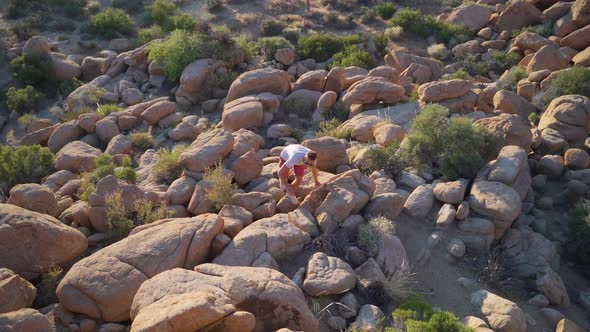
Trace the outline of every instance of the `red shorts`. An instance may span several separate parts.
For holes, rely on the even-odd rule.
[[[293,169],[296,177],[303,177],[305,173],[306,167],[305,165],[294,165]],[[283,166],[283,165],[286,161],[282,158],[280,158],[279,164],[279,168]]]

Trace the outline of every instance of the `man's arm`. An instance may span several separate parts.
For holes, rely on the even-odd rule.
[[[312,166],[311,167],[312,173],[314,180],[316,188],[317,187],[321,186],[321,182],[319,180],[318,175],[317,162],[314,162]]]

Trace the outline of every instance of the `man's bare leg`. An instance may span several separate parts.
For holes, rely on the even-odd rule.
[[[279,176],[280,186],[281,190],[286,190],[286,189],[288,185],[288,179],[290,171],[288,168],[286,168],[281,171],[280,169],[279,172]]]

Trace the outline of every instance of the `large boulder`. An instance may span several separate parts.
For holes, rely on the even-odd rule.
[[[569,47],[575,50],[580,51],[584,50],[585,48],[590,47],[590,25],[574,31],[563,38],[560,42],[560,46],[565,47]]]
[[[479,30],[487,25],[493,12],[489,7],[478,4],[464,4],[454,9],[447,17],[445,21],[457,24],[463,24],[475,30]]]
[[[353,118],[346,121],[341,125],[343,129],[350,130],[351,139],[352,138],[360,142],[365,143],[375,141],[374,130],[376,126],[384,121],[381,117],[374,115],[368,115],[364,113],[357,114]]]
[[[70,121],[57,126],[49,138],[47,146],[51,152],[56,153],[63,147],[67,144],[78,139],[78,137],[83,133],[75,121]]]
[[[239,98],[264,92],[269,92],[278,95],[285,96],[291,91],[290,78],[288,73],[282,70],[270,69],[260,69],[247,72],[239,76],[231,85],[226,98],[226,102],[230,102]]]
[[[236,130],[241,128],[254,129],[262,126],[263,118],[263,112],[264,112],[262,103],[258,100],[254,100],[250,97],[244,97],[225,104],[222,116],[222,124],[224,129],[229,131]]]
[[[304,246],[310,242],[310,235],[289,222],[289,218],[287,214],[277,214],[272,217],[261,219],[244,228],[225,248],[212,262],[216,264],[234,266],[250,266],[262,255],[266,253],[270,254],[274,259],[280,259],[298,253]]]
[[[441,68],[440,64],[434,60],[426,57],[421,57],[402,50],[393,50],[388,54],[386,55],[384,59],[387,64],[395,68],[401,72],[406,71],[410,66],[415,65],[419,65],[423,67],[426,71],[426,77],[424,82],[431,81],[439,79],[442,75]]]
[[[51,52],[51,48],[47,38],[37,35],[39,36],[34,36],[29,39],[24,45],[22,49],[22,55],[25,57],[44,57],[48,56]]]
[[[30,307],[33,303],[36,296],[36,289],[33,285],[11,270],[4,268],[0,268],[0,298],[3,299],[0,303],[0,314],[2,314]]]
[[[457,224],[459,229],[458,238],[462,240],[467,247],[477,251],[486,252],[489,250],[491,244],[494,240],[495,236],[495,226],[493,222],[487,219],[481,218],[469,218],[462,220]]]
[[[148,107],[141,113],[140,118],[146,121],[151,125],[155,125],[161,120],[167,116],[175,112],[176,110],[176,103],[169,101],[160,101],[153,104]]]
[[[215,331],[273,331],[283,328],[314,332],[318,331],[318,321],[308,307],[302,292],[289,278],[277,271],[266,268],[242,267],[232,267],[213,264],[205,264],[194,267],[195,271],[175,269],[162,273],[143,284],[134,299],[131,315],[133,320],[132,331],[181,331],[175,327],[182,326],[191,331],[208,327]]]
[[[244,185],[259,176],[262,171],[264,166],[262,158],[257,153],[253,151],[249,151],[234,161],[231,166],[231,169],[235,175],[234,174],[234,179],[238,185]]]
[[[222,129],[217,129],[204,133],[200,134],[196,140],[190,145],[186,151],[182,153],[179,159],[180,166],[194,172],[202,172],[218,163],[232,151],[234,144],[234,138],[231,133]]]
[[[418,89],[418,94],[421,101],[425,103],[431,103],[460,97],[466,94],[472,88],[472,83],[466,80],[454,79],[452,80],[432,82],[421,85]]]
[[[189,105],[197,103],[198,99],[209,79],[211,78],[212,72],[211,60],[207,59],[200,59],[191,63],[184,69],[180,78],[180,84],[178,89],[175,94],[177,102],[181,104],[187,104]]]
[[[80,232],[64,224],[60,221],[48,215],[30,211],[8,204],[0,204],[0,239],[3,249],[0,253],[0,266],[8,268],[14,271],[24,278],[30,280],[36,278],[54,266],[64,264],[72,260],[85,251],[88,245],[86,237]]]
[[[578,0],[574,2],[574,3],[571,9],[573,23],[579,27],[587,26],[590,22],[590,1],[586,0]]]
[[[522,204],[522,200],[518,193],[511,187],[501,182],[483,181],[476,181],[471,188],[470,204],[470,208],[475,212],[485,217],[490,218],[495,225],[495,239],[500,239],[506,231],[516,219],[521,212]]]
[[[463,200],[470,181],[466,179],[460,179],[460,180],[448,182],[440,182],[435,185],[433,189],[433,193],[436,199],[443,202],[453,204],[460,204]]]
[[[514,40],[513,45],[517,47],[521,50],[531,50],[535,52],[539,51],[542,47],[548,45],[552,45],[557,46],[554,42],[535,33],[526,31],[519,34]]]
[[[515,303],[489,292],[485,290],[480,290],[471,294],[471,302],[474,307],[484,315],[489,325],[494,331],[505,332],[526,332],[527,328],[526,319],[524,311]]]
[[[588,136],[590,129],[590,98],[578,95],[566,95],[554,99],[549,105],[546,110],[542,115],[538,127],[541,131],[543,136],[553,136],[567,141],[570,147],[581,147]]]
[[[525,1],[515,1],[508,4],[508,7],[503,11],[500,14],[496,24],[497,29],[510,31],[516,29],[521,28],[525,26],[537,24],[542,22],[543,15],[542,11],[537,8],[533,5]]]
[[[57,56],[54,52],[51,57],[52,59],[53,71],[55,79],[59,81],[68,81],[79,77],[82,73],[81,66],[77,63],[64,57]]]
[[[81,141],[74,141],[65,145],[56,155],[54,159],[54,167],[58,170],[68,170],[72,172],[90,171],[95,168],[95,159],[101,154],[100,150],[89,145]]]
[[[47,317],[36,310],[27,308],[16,311],[7,313],[0,315],[0,331],[13,332],[29,332],[33,331],[38,332],[51,332],[55,331]]]
[[[409,100],[405,94],[405,89],[401,86],[381,77],[368,77],[353,84],[347,91],[342,100],[345,104],[371,104],[381,102],[392,104]]]
[[[350,265],[337,257],[328,256],[323,253],[315,253],[309,260],[307,267],[306,277],[303,283],[303,290],[308,294],[312,296],[325,296],[341,294],[354,288],[356,284],[357,280],[355,273]]]
[[[538,274],[542,274],[545,270],[558,263],[559,257],[555,244],[540,234],[527,227],[521,227],[517,228],[510,228],[502,239],[501,246],[505,258],[512,268],[512,272],[515,277],[523,279],[535,279]]]
[[[530,151],[532,142],[532,135],[530,129],[530,123],[526,120],[519,116],[514,114],[501,114],[498,116],[480,119],[474,122],[475,125],[482,127],[490,131],[494,137],[498,140],[499,148],[508,145],[516,145],[521,147],[527,151]]]
[[[434,202],[433,185],[429,184],[425,184],[417,187],[410,195],[406,200],[404,206],[405,211],[410,215],[414,217],[426,217],[430,212],[433,206]]]
[[[322,138],[310,139],[303,142],[301,144],[317,153],[317,166],[321,171],[334,172],[337,166],[350,163],[348,157],[344,143],[338,139],[330,137],[320,137]]]
[[[33,183],[28,184],[19,184],[12,187],[9,193],[10,196],[6,203],[18,206],[29,210],[56,217],[59,212],[57,199],[48,187]]]
[[[532,73],[541,70],[548,70],[555,71],[563,69],[568,68],[570,60],[565,57],[560,51],[559,48],[553,45],[545,45],[534,54],[528,63],[527,68],[527,73]]]
[[[528,119],[528,115],[531,113],[536,112],[536,108],[532,104],[522,97],[511,91],[505,90],[499,90],[494,96],[493,100],[494,108],[502,112],[502,113],[515,114],[520,116],[524,119]]]
[[[214,238],[223,232],[223,221],[218,215],[205,214],[191,218],[165,219],[138,227],[126,238],[100,250],[74,264],[61,281],[56,292],[60,303],[69,311],[84,314],[93,318],[113,322],[129,320],[132,301],[142,283],[160,273],[178,267],[188,269],[206,261]]]

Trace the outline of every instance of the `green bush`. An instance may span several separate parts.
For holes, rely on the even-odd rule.
[[[136,201],[134,205],[134,213],[139,224],[149,224],[155,221],[163,219],[170,218],[174,215],[174,211],[168,208],[166,204],[164,203],[159,206],[157,206],[151,201],[145,199]]]
[[[78,17],[82,15],[87,4],[87,0],[49,0],[48,2],[51,7],[62,12],[69,17]]]
[[[148,46],[149,58],[151,61],[155,61],[163,66],[167,77],[172,80],[177,80],[180,76],[185,68],[192,62],[198,59],[208,58],[217,59],[222,59],[225,51],[221,43],[210,36],[198,33],[193,33],[183,30],[174,30],[166,40],[153,43]]]
[[[104,11],[91,17],[90,24],[91,29],[96,33],[103,35],[109,38],[113,37],[118,33],[125,35],[129,34],[133,30],[134,22],[130,16],[122,9],[117,9],[109,8]]]
[[[531,32],[535,33],[544,37],[549,37],[552,33],[553,25],[553,21],[549,21],[544,23],[536,25],[523,27],[523,28],[513,30],[512,33],[512,37],[515,38],[519,35],[524,32]]]
[[[80,188],[79,193],[77,196],[80,200],[85,201],[87,202],[91,194],[95,192],[96,191],[96,187],[95,183],[93,179],[92,173],[87,172],[80,174]]]
[[[571,68],[563,71],[556,75],[555,78],[551,79],[541,93],[539,93],[534,97],[533,102],[538,108],[544,110],[553,99],[565,95],[577,94],[583,96],[590,97],[590,68],[578,66],[575,66]]]
[[[109,175],[114,175],[115,167],[111,154],[105,152],[98,156],[95,161],[96,167],[93,172],[93,175],[97,182]]]
[[[275,19],[267,19],[263,21],[262,21],[260,25],[261,29],[261,35],[265,37],[268,37],[277,36],[281,35],[284,28],[286,28],[286,25],[282,22]]]
[[[18,113],[34,112],[36,107],[40,101],[44,98],[43,94],[36,91],[33,87],[29,85],[24,88],[20,89],[13,87],[9,88],[6,94],[6,102],[9,109]]]
[[[454,180],[460,177],[472,178],[488,159],[495,148],[494,142],[491,135],[481,128],[473,126],[470,119],[463,117],[456,117],[448,121],[448,109],[436,104],[431,104],[424,107],[423,112],[415,118],[403,149],[411,165],[421,170],[430,169],[437,170],[449,180]]]
[[[290,28],[288,27],[284,29],[283,30],[281,35],[294,44],[297,44],[301,35],[301,29],[295,28]]]
[[[114,112],[119,112],[124,110],[123,108],[113,104],[106,104],[104,105],[99,105],[96,112],[103,118]]]
[[[468,73],[463,69],[461,68],[454,73],[452,74],[446,74],[439,80],[444,80],[442,81],[448,80],[461,79],[466,80],[470,78]]]
[[[376,5],[375,9],[376,13],[383,19],[387,20],[392,18],[396,11],[396,10],[392,3],[386,2]]]
[[[248,37],[244,34],[242,34],[234,38],[235,45],[243,51],[246,59],[249,59],[258,55],[259,54],[259,50],[258,45],[254,42],[248,39]]]
[[[170,0],[157,0],[151,5],[146,7],[147,11],[148,10],[153,21],[161,25],[164,25],[169,17],[173,15],[176,10],[176,4]]]
[[[154,166],[153,165],[152,171],[156,177],[160,180],[170,184],[180,176],[182,172],[182,169],[179,164],[179,159],[181,154],[188,148],[184,145],[178,145],[173,149],[160,148],[158,151],[159,156],[158,160]]]
[[[457,317],[453,313],[446,311],[435,311],[430,317],[429,321],[419,321],[410,319],[405,322],[407,332],[473,332],[474,330],[463,325]]]
[[[130,13],[134,14],[139,12],[144,8],[142,0],[113,0],[112,5],[112,7],[122,9],[129,13]]]
[[[385,32],[378,32],[374,34],[373,35],[373,40],[378,53],[381,57],[387,53],[387,48],[389,40]]]
[[[207,184],[205,191],[205,196],[212,204],[216,210],[220,210],[225,205],[231,203],[232,196],[238,188],[236,184],[232,182],[232,176],[224,173],[224,169],[219,163],[216,167],[208,169],[205,173],[203,178]]]
[[[129,183],[135,183],[137,179],[137,174],[135,170],[132,165],[131,157],[129,156],[125,156],[122,162],[122,166],[115,169],[115,176],[120,179],[127,181]]]
[[[25,129],[32,124],[38,120],[40,119],[35,115],[30,113],[26,113],[24,114],[18,118],[18,123],[21,128]]]
[[[286,39],[282,37],[263,37],[258,40],[258,45],[261,54],[265,56],[267,60],[273,59],[275,54],[279,49],[286,48],[290,48],[294,49],[294,46]]]
[[[300,37],[298,47],[298,51],[302,56],[304,58],[311,58],[317,61],[322,62],[327,60],[335,54],[343,51],[347,46],[361,44],[361,39],[359,35],[337,36],[330,33],[314,33],[306,35]]]
[[[157,39],[162,38],[166,35],[165,34],[164,30],[158,25],[153,25],[152,27],[140,29],[138,33],[138,41],[142,44],[144,44],[151,41]]]
[[[571,250],[574,258],[579,262],[583,264],[590,264],[590,200],[584,199],[576,204],[570,213],[569,222],[570,233],[573,241],[571,241],[570,246],[575,250]]]
[[[131,219],[130,212],[125,208],[121,192],[118,191],[106,197],[106,208],[108,231],[111,238],[118,240],[127,237],[131,231],[135,226],[133,220]]]
[[[173,31],[178,29],[181,30],[185,30],[190,32],[194,31],[197,26],[197,20],[188,14],[179,14],[181,15],[176,15],[172,17],[166,25],[167,31]]]
[[[352,131],[349,127],[342,126],[342,121],[336,118],[329,120],[320,122],[318,130],[316,132],[316,137],[322,137],[326,136],[349,140],[351,139]]]
[[[476,33],[471,29],[464,25],[438,21],[433,15],[426,15],[417,9],[402,9],[397,11],[393,17],[389,22],[390,26],[398,26],[403,27],[404,31],[407,31],[423,37],[434,35],[437,40],[445,43],[454,42],[451,44],[456,44],[470,39]]]
[[[517,53],[510,53],[503,51],[496,51],[492,56],[489,66],[490,70],[492,70],[501,73],[510,68],[518,64],[521,59],[520,55]]]
[[[336,53],[333,57],[333,62],[329,66],[329,68],[340,67],[347,68],[345,67],[356,66],[361,67],[366,69],[370,69],[373,65],[374,61],[371,55],[366,51],[362,49],[356,45],[352,45],[346,47],[344,51]]]
[[[145,150],[150,148],[153,146],[154,142],[151,134],[147,132],[134,132],[130,134],[130,139],[133,145],[134,146],[141,149]]]
[[[35,305],[41,307],[45,307],[58,302],[56,295],[56,289],[59,283],[60,277],[64,270],[58,265],[54,265],[49,268],[49,270],[42,275],[41,280],[36,286],[38,291],[38,294],[35,299]]]
[[[6,192],[16,184],[28,182],[38,182],[53,171],[52,165],[54,156],[49,149],[38,145],[12,147],[0,145],[0,188]]]
[[[53,67],[50,61],[46,59],[42,59],[37,56],[30,56],[28,57],[20,56],[11,61],[11,65],[13,72],[13,74],[17,81],[24,85],[30,85],[34,87],[43,87],[51,84],[53,75]]]
[[[523,66],[515,66],[508,70],[500,79],[497,83],[497,88],[500,90],[507,90],[511,91],[516,92],[518,82],[523,79],[528,77],[526,70]]]
[[[49,9],[46,1],[38,0],[10,0],[6,9],[6,16],[9,18],[14,19],[27,16],[33,14],[41,12],[47,12]]]
[[[381,238],[385,236],[390,236],[394,234],[395,230],[394,224],[391,221],[384,217],[373,217],[366,223],[361,224],[358,228],[357,239],[358,244],[361,249],[365,250],[370,257],[376,257],[378,253],[380,244]]]
[[[222,8],[223,10],[223,4],[222,0],[207,0],[207,8],[209,12],[213,12],[220,11]]]
[[[382,170],[390,174],[395,178],[399,177],[404,169],[408,166],[406,159],[399,150],[400,144],[399,142],[395,142],[385,147],[374,147],[369,150],[366,155],[366,166],[368,171],[378,171]]]

